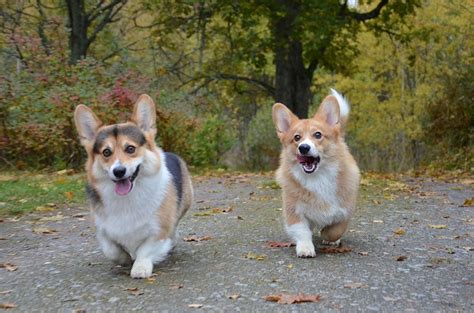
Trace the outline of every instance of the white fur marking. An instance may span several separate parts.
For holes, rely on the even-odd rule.
[[[296,251],[298,257],[315,257],[316,254],[314,246],[312,242],[312,232],[308,224],[304,222],[300,222],[287,227],[287,231],[289,235],[296,243]]]
[[[350,106],[346,98],[339,93],[334,89],[331,88],[331,92],[334,97],[336,97],[337,100],[339,105],[340,113],[340,118],[347,118],[349,114],[350,110]]]
[[[310,149],[307,154],[308,156],[317,157],[319,155],[318,152],[318,151],[313,142],[309,139],[305,139],[305,140],[301,142],[298,146],[299,147],[301,145],[306,144],[310,146]]]

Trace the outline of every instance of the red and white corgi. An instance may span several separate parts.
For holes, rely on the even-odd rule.
[[[305,119],[300,119],[296,116],[284,105],[277,102],[273,107],[272,115],[275,126],[282,145],[280,164],[276,174],[277,180],[282,187],[283,199],[283,210],[287,232],[296,244],[297,257],[314,257],[316,253],[312,239],[313,229],[319,229],[324,244],[339,244],[341,237],[347,228],[350,217],[355,209],[360,179],[359,169],[344,140],[344,130],[350,108],[347,100],[333,89],[332,94],[325,98],[313,118]]]
[[[92,209],[97,229],[97,238],[106,257],[119,264],[129,265],[133,262],[131,278],[146,278],[152,274],[153,265],[163,260],[174,246],[177,233],[177,223],[191,205],[193,196],[192,182],[185,163],[176,155],[164,152],[155,145],[156,123],[156,113],[154,101],[147,95],[141,95],[135,104],[133,114],[129,122],[105,126],[87,106],[80,105],[76,108],[74,118],[81,141],[87,152],[88,158],[86,165],[88,184],[86,190]]]

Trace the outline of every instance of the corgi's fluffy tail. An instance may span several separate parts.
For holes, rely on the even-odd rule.
[[[350,106],[348,101],[345,97],[335,90],[336,89],[331,88],[331,92],[333,96],[337,99],[339,106],[340,111],[340,115],[339,120],[344,128],[346,124],[348,119],[350,110]]]

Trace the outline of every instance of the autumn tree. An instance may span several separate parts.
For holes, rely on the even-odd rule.
[[[356,7],[349,7],[347,1],[314,1],[272,0],[229,1],[200,1],[189,4],[174,4],[175,10],[168,16],[163,3],[152,1],[159,9],[160,15],[158,25],[162,27],[171,21],[174,28],[183,31],[189,35],[196,35],[199,54],[200,68],[191,80],[200,86],[224,80],[244,81],[260,87],[277,101],[285,103],[289,107],[300,117],[306,117],[313,96],[311,90],[315,71],[320,68],[338,71],[348,70],[351,61],[357,53],[355,39],[362,23],[377,20],[369,29],[376,32],[388,31],[396,27],[403,17],[413,12],[418,1],[384,0],[374,4],[371,0]],[[239,67],[238,62],[247,63],[245,76],[234,70]],[[202,66],[203,50],[209,55],[207,65]]]

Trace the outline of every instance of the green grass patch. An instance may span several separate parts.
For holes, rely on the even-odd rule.
[[[84,188],[86,179],[84,174],[67,175],[54,173],[50,174],[33,174],[13,173],[15,174],[0,175],[0,215],[7,215],[11,214],[16,215],[26,213],[33,211],[49,211],[72,204],[85,202],[85,195]]]

